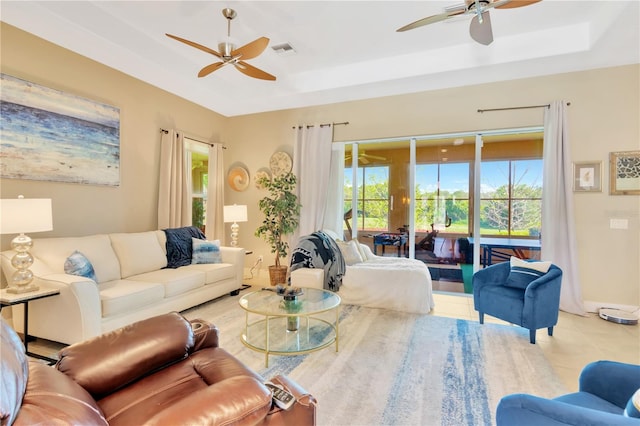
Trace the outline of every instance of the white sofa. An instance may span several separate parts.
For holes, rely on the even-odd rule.
[[[432,291],[432,280],[427,267],[422,261],[400,257],[386,257],[374,255],[369,247],[352,239],[351,244],[355,244],[360,255],[348,253],[345,244],[337,241],[346,262],[346,271],[338,291],[343,303],[376,308],[381,308],[412,313],[428,314],[434,306]],[[317,268],[300,268],[291,272],[291,285],[298,287],[309,287],[322,289],[324,285],[324,270]],[[323,231],[335,239],[336,235],[329,231]]]
[[[242,248],[220,247],[222,263],[206,264],[192,264],[174,269],[167,268],[166,235],[162,230],[136,233],[103,234],[79,237],[35,239],[31,253],[35,259],[31,269],[36,277],[35,283],[60,289],[60,295],[29,302],[29,335],[69,344],[81,341],[149,317],[173,311],[182,311],[239,289],[242,284],[245,252]],[[79,251],[92,263],[97,281],[64,272],[65,260],[75,251]],[[2,267],[5,277],[10,277],[14,270],[10,262],[14,252],[10,250],[2,252]],[[13,313],[15,329],[22,332],[23,305],[15,305]]]

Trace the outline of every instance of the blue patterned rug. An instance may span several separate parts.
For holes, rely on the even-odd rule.
[[[529,344],[528,330],[515,327],[466,321],[428,315],[404,314],[398,312],[344,305],[341,311],[339,352],[332,346],[310,354],[294,356],[271,356],[269,368],[264,367],[264,356],[245,347],[239,339],[244,323],[244,311],[237,305],[238,297],[225,297],[182,313],[189,318],[203,318],[216,324],[222,332],[220,345],[267,378],[280,374],[289,375],[318,399],[318,425],[465,425],[474,426],[495,424],[495,408],[500,398],[508,393],[530,393],[545,397],[551,397],[567,392],[538,346]]]

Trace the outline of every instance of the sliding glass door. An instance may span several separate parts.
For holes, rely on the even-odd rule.
[[[542,134],[540,128],[475,133],[465,133],[344,143],[343,235],[345,239],[356,238],[378,254],[408,256],[430,263],[451,264],[471,261],[472,254],[462,240],[475,235],[495,237],[536,238],[540,235],[542,184]]]

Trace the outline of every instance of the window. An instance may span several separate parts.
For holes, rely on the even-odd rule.
[[[539,236],[541,226],[542,182],[543,163],[542,159],[525,160],[483,161],[481,168],[481,190],[480,219],[481,235],[492,235],[522,237]]]
[[[345,146],[345,175],[344,188],[345,236],[356,222],[365,239],[376,232],[415,232],[416,250],[429,244],[419,244],[427,238],[444,240],[451,249],[437,254],[440,258],[447,254],[456,255],[455,242],[462,237],[475,234],[502,237],[539,238],[541,231],[543,133],[540,129],[486,134],[463,134],[459,137],[448,136],[426,137],[420,140],[382,140],[353,143],[358,146],[357,177],[357,202],[353,202],[352,167],[356,167],[352,157],[353,147],[348,141]],[[482,142],[479,159],[481,163],[480,182],[475,182],[477,139]],[[478,205],[480,227],[479,232],[473,232],[475,205]],[[412,160],[412,146],[415,146],[415,160]],[[480,189],[478,193],[473,193],[477,183]]]
[[[415,226],[416,232],[427,232],[436,229],[440,232],[467,234],[469,229],[469,190],[470,186],[469,173],[469,161],[459,163],[427,164],[416,164],[415,207]]]
[[[366,166],[357,168],[358,199],[357,206],[357,214],[352,216],[357,218],[358,222],[358,226],[359,230],[380,232],[389,230],[389,166]],[[345,168],[345,175],[344,192],[345,196],[344,205],[345,212],[349,212],[353,207],[352,198],[352,168]]]
[[[208,145],[189,138],[185,137],[185,145],[187,152],[187,158],[190,159],[188,165],[191,169],[191,184],[192,206],[192,225],[199,228],[204,232],[206,220],[206,214],[208,179]]]

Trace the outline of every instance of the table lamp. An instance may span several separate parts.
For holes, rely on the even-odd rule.
[[[239,226],[237,222],[247,222],[247,205],[237,205],[233,204],[235,205],[224,206],[224,210],[223,212],[224,218],[224,222],[234,222],[231,226],[231,246],[235,248],[238,244]]]
[[[8,293],[24,293],[38,290],[37,286],[32,284],[33,274],[30,268],[33,263],[33,258],[29,251],[33,244],[31,238],[24,233],[42,232],[52,230],[52,214],[51,199],[26,199],[21,195],[16,199],[0,199],[0,234],[20,234],[11,241],[11,246],[16,252],[11,261],[12,266],[16,269],[11,277],[7,277],[9,281]]]

